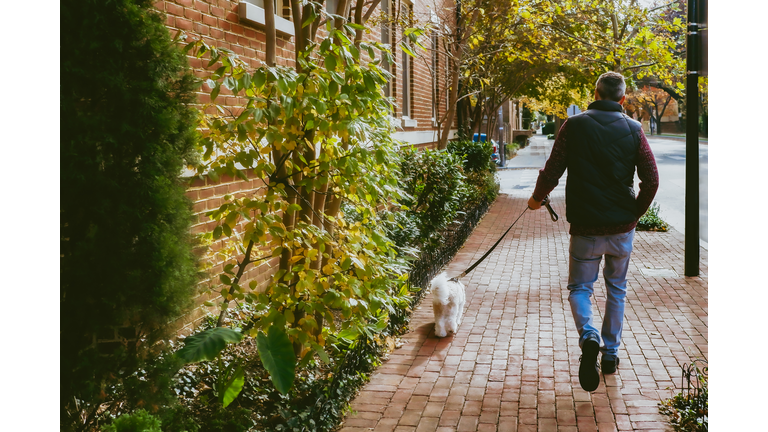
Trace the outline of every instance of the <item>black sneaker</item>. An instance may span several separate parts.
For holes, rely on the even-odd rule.
[[[579,381],[582,388],[586,391],[591,392],[597,389],[600,381],[599,368],[597,358],[600,346],[598,340],[593,336],[587,338],[582,345],[582,355],[580,359],[579,376]]]
[[[601,369],[603,374],[611,374],[615,373],[618,366],[621,360],[616,356],[609,356],[603,355],[601,359]]]

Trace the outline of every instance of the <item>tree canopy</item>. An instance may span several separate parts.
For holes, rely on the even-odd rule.
[[[485,5],[470,43],[472,51],[464,71],[467,92],[488,88],[509,98],[525,98],[535,109],[565,117],[565,109],[571,104],[585,105],[591,97],[594,83],[599,75],[608,71],[615,71],[623,74],[632,86],[635,79],[652,76],[669,87],[682,91],[679,77],[684,76],[685,56],[685,24],[679,3],[675,1],[658,6],[646,6],[635,0],[529,0],[510,2],[490,2]]]

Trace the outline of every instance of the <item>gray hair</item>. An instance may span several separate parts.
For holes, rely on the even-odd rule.
[[[615,101],[617,102],[625,95],[626,85],[623,75],[616,72],[606,72],[599,77],[596,84],[596,89],[600,99],[605,99]]]

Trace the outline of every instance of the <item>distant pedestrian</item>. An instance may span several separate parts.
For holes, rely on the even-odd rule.
[[[529,209],[539,209],[542,201],[557,185],[567,167],[568,171],[566,186],[566,217],[570,224],[569,301],[580,339],[581,354],[578,380],[585,391],[594,391],[600,384],[600,368],[604,374],[614,373],[619,363],[618,351],[621,341],[627,283],[627,273],[636,224],[652,202],[658,187],[658,175],[655,160],[640,123],[622,113],[626,86],[622,74],[609,72],[600,76],[596,84],[595,99],[585,112],[570,117],[563,123],[545,167],[540,172],[534,192],[528,202]],[[597,280],[599,264],[605,255],[604,277],[607,294],[603,323],[600,332],[593,321],[592,305],[593,285]],[[640,181],[640,190],[636,197],[633,188],[635,167]],[[597,360],[600,350],[603,354],[599,365]]]

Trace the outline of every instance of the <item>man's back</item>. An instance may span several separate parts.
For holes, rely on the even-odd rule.
[[[636,221],[636,208],[633,184],[635,167],[640,140],[639,133],[642,125],[621,113],[621,105],[613,101],[599,100],[592,103],[585,112],[568,119],[568,155],[567,159],[568,177],[566,189],[566,216],[570,223],[585,226],[623,225]]]

